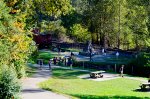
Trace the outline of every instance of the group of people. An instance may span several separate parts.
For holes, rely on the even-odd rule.
[[[49,69],[51,69],[51,67],[52,61],[55,66],[56,64],[64,61],[61,57],[57,58],[58,57],[54,57],[54,58],[49,60],[48,65],[49,63]]]
[[[63,62],[65,60],[60,57],[59,58],[55,57],[54,58],[49,60],[49,61],[53,61],[54,65],[55,65],[60,62]]]
[[[43,59],[38,59],[37,61],[40,67],[41,70],[43,66]],[[52,61],[51,58],[48,63],[49,65],[49,69],[51,69],[51,65]]]
[[[55,66],[56,65],[58,64],[59,65],[63,64],[71,67],[69,68],[72,69],[73,61],[72,57],[73,53],[70,54],[72,55],[68,58],[64,58],[58,57],[60,58],[54,57],[53,59],[49,59],[48,63],[50,71],[51,69],[52,62]],[[38,63],[40,67],[41,70],[43,66],[43,59],[38,59]]]

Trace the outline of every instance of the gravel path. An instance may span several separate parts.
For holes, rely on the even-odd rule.
[[[33,75],[33,77],[29,78],[22,79],[22,86],[23,86],[21,94],[21,98],[24,99],[69,99],[69,97],[65,97],[65,96],[54,93],[50,91],[48,91],[41,89],[38,87],[38,83],[39,83],[48,79],[48,77],[49,79],[51,75],[49,70],[47,69],[49,68],[44,67],[46,68],[41,69],[43,70],[38,70],[36,74]]]

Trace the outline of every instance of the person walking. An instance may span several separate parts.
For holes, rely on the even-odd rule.
[[[44,60],[40,59],[39,60],[40,69],[42,69],[43,65],[43,61]]]
[[[56,61],[57,61],[56,57],[54,57],[53,60],[54,65],[56,65]]]
[[[51,66],[52,60],[50,58],[49,63],[49,70],[51,70]]]
[[[123,77],[123,75],[124,65],[122,65],[120,69],[120,76]]]

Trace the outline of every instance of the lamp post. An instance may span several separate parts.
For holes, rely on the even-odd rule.
[[[132,66],[132,76],[134,73],[134,66]],[[139,56],[135,55],[135,59],[137,63],[137,57]]]
[[[88,49],[90,50],[90,62],[92,59],[92,48]]]
[[[119,52],[117,52],[116,55],[117,63],[116,61],[115,68],[115,73],[117,70],[117,66],[116,68],[118,60]]]
[[[84,68],[84,60],[83,62],[83,70]]]

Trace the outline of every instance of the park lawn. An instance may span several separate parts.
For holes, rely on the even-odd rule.
[[[44,52],[40,51],[38,56],[37,59],[44,59],[44,63],[47,64],[50,58],[51,59],[55,57],[63,57],[57,54],[59,53],[53,52]]]
[[[83,74],[87,74],[89,72],[83,72],[72,70],[57,69],[53,69],[53,77],[48,80],[44,82],[40,83],[40,87],[44,89],[60,93],[72,96],[73,97],[77,97],[83,99],[121,99],[143,99],[141,98],[145,99],[145,98],[149,99],[150,97],[150,92],[141,92],[135,89],[138,89],[140,84],[140,81],[128,79],[126,78],[121,78],[105,81],[99,82],[88,80],[78,78],[76,77]]]
[[[62,48],[63,50],[71,52],[80,52],[81,50],[82,49],[74,48]]]

